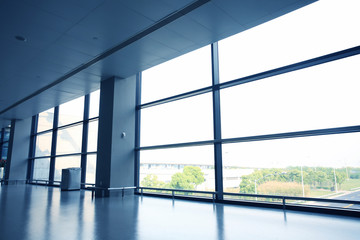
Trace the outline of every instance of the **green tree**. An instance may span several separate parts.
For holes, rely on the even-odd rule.
[[[141,186],[145,187],[158,188],[164,188],[166,184],[162,181],[158,180],[158,176],[153,174],[148,174],[141,182]]]
[[[199,185],[205,181],[204,174],[199,167],[189,166],[185,166],[182,173],[177,173],[172,176],[170,184],[170,188],[179,189],[193,190]]]

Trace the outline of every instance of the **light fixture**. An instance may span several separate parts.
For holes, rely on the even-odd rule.
[[[19,41],[26,42],[27,40],[25,37],[18,35],[14,37],[16,38],[15,39]]]

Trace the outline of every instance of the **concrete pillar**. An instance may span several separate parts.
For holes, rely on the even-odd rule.
[[[99,120],[98,141],[97,158],[96,181],[96,187],[109,188],[134,186],[134,162],[135,134],[136,78],[135,76],[124,79],[116,78],[115,76],[101,82],[100,93],[100,105]],[[108,191],[96,191],[96,196],[109,196]]]
[[[31,130],[32,118],[21,120],[12,120],[11,124],[11,128],[10,135],[6,168],[5,175],[5,179],[10,181],[11,184],[15,180],[26,180],[27,175],[28,159],[30,139]]]

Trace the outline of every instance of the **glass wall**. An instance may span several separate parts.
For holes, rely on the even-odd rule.
[[[255,27],[223,40],[219,42],[220,52],[220,78],[222,82],[228,81],[302,61],[350,48],[358,46],[360,41],[360,37],[357,31],[353,31],[360,20],[360,15],[356,12],[359,8],[359,1],[355,0],[341,1],[330,0],[326,1],[318,1],[300,9]],[[338,13],[339,17],[334,18],[334,12]]]
[[[0,180],[2,180],[4,178],[5,174],[5,169],[7,161],[8,149],[10,134],[10,126],[3,128],[0,131]]]
[[[84,111],[84,97],[81,97],[63,104],[59,106],[59,116],[58,125],[59,127],[65,125],[84,120],[83,119]]]
[[[209,46],[205,47],[176,58],[147,70],[142,73],[142,95],[141,97],[142,103],[146,103],[168,97],[211,85],[211,50]]]
[[[354,194],[360,189],[360,152],[357,146],[360,141],[360,117],[357,105],[360,101],[359,94],[360,59],[359,50],[360,35],[353,31],[360,19],[355,9],[359,9],[360,2],[355,0],[345,1],[320,1],[248,30],[150,69],[142,72],[141,99],[138,112],[140,123],[140,143],[137,147],[139,162],[139,185],[145,191],[172,193],[161,189],[173,189],[217,192],[218,199],[236,199],[280,203],[283,196],[289,197],[288,203],[355,209],[360,209],[360,204],[314,202],[307,198],[334,199],[360,201]],[[333,17],[333,12],[341,12],[345,15],[338,19]],[[211,68],[216,69],[211,76]],[[211,58],[215,59],[212,66]],[[272,197],[257,197],[267,195]]]
[[[82,182],[93,184],[95,183],[96,157],[97,145],[97,129],[99,109],[99,91],[96,91],[86,96],[78,98],[54,108],[40,113],[34,118],[37,122],[35,130],[32,136],[35,146],[33,156],[30,160],[33,167],[32,180],[41,180],[51,184],[58,184],[61,179],[61,172],[63,168],[78,167],[82,167]],[[85,135],[83,131],[88,131]],[[87,139],[82,138],[87,135]]]
[[[157,188],[190,190],[211,191],[215,191],[215,177],[213,155],[213,150],[212,146],[202,146],[194,147],[187,147],[149,150],[141,152],[140,165],[140,186],[145,187]]]
[[[192,97],[177,101],[159,105],[154,107],[144,109],[141,114],[142,121],[141,124],[142,133],[141,144],[143,146],[176,143],[213,139],[212,124],[212,99],[211,94],[203,94],[203,95]]]
[[[142,187],[205,191],[215,191],[213,152],[212,146],[191,146],[193,147],[167,148],[140,151],[140,173],[139,182]],[[208,93],[161,104],[141,110],[141,146],[164,145],[196,141],[204,141],[213,139],[212,110],[212,95]],[[207,46],[152,68],[142,73],[142,94],[141,98],[144,103],[157,100],[200,88],[211,86],[211,46]]]

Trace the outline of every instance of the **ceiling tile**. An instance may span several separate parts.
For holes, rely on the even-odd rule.
[[[218,40],[218,35],[231,35],[238,32],[243,30],[244,28],[231,17],[227,14],[221,9],[217,7],[211,2],[210,2],[188,14],[188,18],[189,17],[198,23],[210,30],[215,40],[214,41]]]
[[[175,3],[172,1],[147,0],[139,0],[135,1],[131,0],[125,0],[121,3],[128,8],[136,12],[153,21],[158,21],[168,15],[180,9],[181,9],[193,1],[186,0],[178,1],[174,1]]]
[[[75,23],[79,21],[90,13],[90,12],[103,3],[103,1],[97,0],[89,1],[91,0],[85,1],[81,1],[84,3],[80,5],[79,0],[73,1],[69,1],[47,0],[27,0],[26,3],[34,6],[46,12],[53,14],[71,22]]]
[[[6,31],[10,28],[14,29],[19,30],[30,27],[31,29],[45,27],[61,33],[67,30],[73,23],[53,14],[44,11],[38,8],[23,2],[19,1],[5,1],[1,3],[0,12],[0,28]]]
[[[78,24],[68,31],[68,35],[72,36],[80,40],[89,41],[99,46],[104,50],[108,49],[128,39],[135,34],[144,30],[153,24],[153,22],[141,15],[127,8],[121,4],[121,1],[106,1],[105,3],[95,10],[92,14],[85,18]],[[94,38],[98,38],[96,42],[93,41]]]
[[[200,24],[194,21],[187,16],[185,16],[180,18],[175,21],[168,24],[165,28],[169,29],[172,31],[177,33],[185,38],[186,38],[197,44],[199,44],[210,43],[212,38],[215,36],[210,32],[207,28]]]

